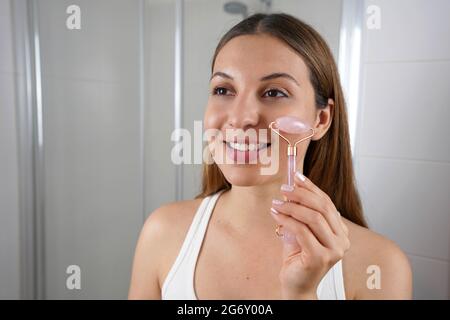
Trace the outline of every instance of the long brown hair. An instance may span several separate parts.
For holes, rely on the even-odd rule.
[[[306,153],[304,163],[304,174],[323,191],[327,193],[342,216],[361,226],[368,227],[363,215],[361,202],[356,188],[352,162],[346,108],[337,67],[330,49],[320,34],[307,24],[288,14],[280,13],[276,14],[255,14],[237,24],[224,35],[217,46],[212,61],[211,72],[213,71],[216,57],[225,44],[235,37],[243,35],[268,34],[283,41],[296,51],[303,59],[307,66],[310,74],[310,80],[314,89],[317,109],[326,107],[329,99],[334,100],[334,107],[332,111],[332,122],[327,132],[321,139],[311,142]],[[231,185],[215,163],[209,164],[203,163],[202,191],[196,198],[208,196],[222,189],[230,189]]]

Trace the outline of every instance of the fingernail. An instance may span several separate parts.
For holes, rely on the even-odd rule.
[[[273,205],[278,206],[284,204],[284,201],[277,199],[273,199],[272,202]]]
[[[276,215],[280,214],[279,213],[276,209],[272,208],[271,207],[271,212]]]
[[[284,184],[281,186],[281,190],[287,192],[292,192],[294,189],[294,187],[286,184]]]
[[[299,171],[297,171],[296,174],[297,178],[301,179],[300,180],[304,182],[306,179],[306,177]]]

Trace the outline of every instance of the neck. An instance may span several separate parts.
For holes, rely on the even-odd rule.
[[[228,216],[229,221],[238,232],[248,232],[248,230],[254,230],[258,234],[269,232],[273,232],[276,225],[275,221],[270,215],[270,209],[272,205],[272,199],[276,198],[281,199],[280,188],[281,182],[254,186],[232,186],[231,190],[227,192],[223,195],[223,205]]]
[[[269,183],[259,185],[247,186],[239,186],[233,185],[231,189],[223,194],[220,200],[223,211],[226,215],[226,219],[230,224],[234,230],[242,234],[248,234],[248,230],[253,230],[256,236],[274,233],[276,223],[270,213],[273,199],[283,199],[280,190],[281,185],[287,182],[287,177],[283,176],[278,179],[274,179]],[[303,161],[298,161],[296,169],[303,173]]]

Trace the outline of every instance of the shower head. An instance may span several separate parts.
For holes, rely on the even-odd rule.
[[[224,4],[224,11],[231,14],[241,14],[245,19],[248,15],[247,5],[246,7],[246,5],[240,2],[236,1],[231,1]]]

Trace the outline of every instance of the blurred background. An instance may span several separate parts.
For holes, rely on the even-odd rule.
[[[450,295],[450,128],[446,122],[450,117],[449,99],[450,47],[450,1],[446,0],[319,0],[90,0],[0,0],[0,299],[122,299],[127,297],[132,260],[137,237],[146,217],[163,203],[195,197],[200,187],[200,165],[175,166],[169,157],[172,147],[171,134],[175,128],[187,128],[193,134],[194,120],[202,120],[207,100],[212,54],[222,34],[243,18],[257,12],[269,13],[286,12],[314,26],[328,42],[338,63],[347,100],[353,152],[359,188],[370,227],[393,240],[408,254],[414,272],[414,298],[419,299],[448,299]],[[70,290],[66,284],[70,265],[80,266],[81,289]],[[80,29],[68,29],[72,5],[79,7]]]

